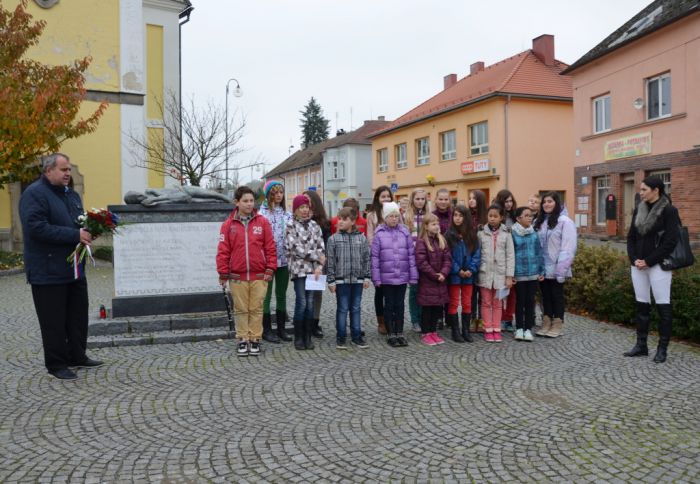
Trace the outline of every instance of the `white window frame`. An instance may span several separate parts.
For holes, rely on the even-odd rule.
[[[488,139],[488,121],[484,121],[469,126],[469,131],[470,147],[469,156],[475,156],[485,154],[489,152]]]
[[[456,159],[456,131],[454,130],[444,132],[440,133],[441,145],[441,161],[445,161],[452,160]]]
[[[597,134],[611,130],[611,98],[610,93],[593,99],[592,105],[593,117],[593,132]],[[600,112],[601,116],[598,116]],[[601,124],[598,124],[600,120]]]
[[[647,107],[646,112],[647,116],[647,120],[654,120],[672,116],[671,95],[671,73],[666,73],[661,75],[646,79],[646,103]],[[657,108],[658,110],[658,114],[652,117],[651,108],[652,110],[651,95],[655,89],[659,100]],[[668,88],[668,99],[665,99],[663,86],[666,81]],[[664,112],[664,107],[666,107],[666,112]],[[654,88],[655,81],[657,83]]]
[[[416,139],[416,166],[424,166],[430,164],[430,146],[429,137],[424,137],[422,138]]]
[[[408,167],[407,156],[407,143],[402,143],[395,146],[395,161],[396,169],[404,169]]]
[[[648,172],[648,176],[659,176],[663,180],[664,184],[665,193],[670,196],[672,187],[671,172],[668,168],[663,170],[657,170]]]
[[[388,162],[388,149],[385,148],[377,150],[377,160],[378,172],[381,173],[387,172],[389,167]]]
[[[596,178],[596,225],[601,226],[606,225],[605,204],[607,196],[611,193],[610,186],[610,177],[606,175]]]

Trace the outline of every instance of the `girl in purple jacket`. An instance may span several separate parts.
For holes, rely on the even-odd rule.
[[[383,296],[384,320],[388,334],[388,344],[393,347],[409,345],[403,334],[404,302],[407,284],[415,284],[418,278],[416,269],[413,242],[411,235],[406,226],[400,223],[400,215],[399,206],[394,202],[390,202],[383,205],[382,216],[385,222],[377,227],[371,246],[371,273],[372,281],[377,289],[381,288]]]
[[[422,307],[422,327],[423,335],[420,340],[425,344],[432,346],[445,342],[437,333],[437,321],[442,316],[444,305],[449,302],[447,282],[451,269],[452,259],[450,249],[445,238],[440,232],[440,225],[438,217],[432,214],[428,214],[424,217],[419,238],[416,243],[416,263],[419,273],[418,302]]]

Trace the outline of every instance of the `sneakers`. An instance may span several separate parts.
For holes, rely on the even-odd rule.
[[[433,338],[433,333],[426,333],[421,336],[421,342],[429,346],[433,346],[437,345]]]
[[[339,350],[345,350],[348,348],[346,344],[346,341],[347,340],[338,338],[336,341],[336,349]]]
[[[366,342],[363,337],[361,337],[357,340],[352,340],[352,344],[358,348],[363,349],[365,349],[369,347],[369,346]]]
[[[522,328],[518,328],[515,332],[515,337],[514,335],[515,340],[517,340],[522,341],[524,338],[524,331]]]
[[[249,343],[248,352],[248,354],[252,356],[259,356],[261,350],[261,346],[259,341],[253,341]]]
[[[397,347],[398,345],[398,343],[397,338],[395,334],[391,334],[387,339],[387,344],[392,347]]]
[[[513,326],[512,321],[501,321],[501,331],[505,332],[505,331],[509,332],[513,332],[514,331],[514,327]]]
[[[524,334],[522,339],[525,341],[532,342],[534,339],[534,337],[531,331],[530,330],[526,330],[525,329]]]
[[[249,353],[248,341],[241,341],[238,343],[237,350],[237,355],[240,357],[247,357]]]
[[[492,337],[492,341],[495,342],[502,342],[502,336],[500,332],[494,332]]]
[[[413,323],[412,326],[412,330],[417,333],[421,333],[422,332],[421,327],[419,323]]]
[[[484,340],[487,342],[494,342],[494,333],[490,332],[485,332],[484,335]]]
[[[437,332],[433,332],[432,334],[432,338],[434,342],[438,345],[442,344],[445,342],[444,339],[441,338]]]
[[[403,334],[404,333],[399,333],[397,336],[397,346],[401,347],[405,347],[409,345],[408,344],[407,340]]]

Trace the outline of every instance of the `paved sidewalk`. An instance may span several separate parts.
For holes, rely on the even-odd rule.
[[[42,366],[39,332],[28,287],[18,275],[0,278],[0,482],[325,482],[450,481],[699,482],[700,474],[700,351],[672,342],[667,364],[655,365],[650,359],[621,357],[633,341],[633,331],[578,317],[568,316],[563,338],[520,344],[507,335],[503,343],[446,344],[439,347],[424,347],[411,332],[409,348],[391,349],[378,338],[373,326],[371,289],[364,297],[364,318],[370,349],[336,351],[330,322],[335,304],[328,294],[324,299],[324,325],[327,336],[314,351],[297,352],[291,345],[266,345],[260,358],[237,359],[231,341],[93,350],[91,355],[109,362],[97,370],[79,370],[78,381],[64,382],[49,377]],[[100,267],[89,272],[92,310],[112,297],[111,269]]]

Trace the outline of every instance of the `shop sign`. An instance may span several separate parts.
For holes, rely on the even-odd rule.
[[[468,174],[480,172],[484,172],[489,171],[489,167],[490,161],[488,158],[483,160],[467,161],[461,163],[461,168],[462,174]]]
[[[651,132],[647,132],[621,138],[606,142],[604,149],[604,158],[606,161],[647,154],[651,153],[651,140],[652,136]]]

